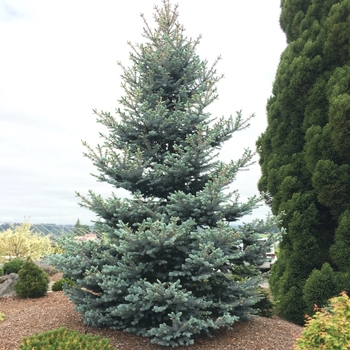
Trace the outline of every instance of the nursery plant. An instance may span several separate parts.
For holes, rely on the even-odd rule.
[[[331,298],[328,307],[323,308],[319,308],[315,305],[316,312],[313,317],[307,317],[306,325],[300,337],[296,342],[296,350],[302,350],[321,349],[328,350],[328,349],[337,350],[350,349],[350,299],[344,291],[340,296]]]
[[[37,334],[24,338],[20,346],[20,350],[46,350],[50,349],[61,350],[66,350],[70,349],[75,350],[117,350],[110,343],[109,339],[98,337],[100,336],[93,336],[86,334],[81,334],[73,330],[66,329],[65,327],[61,327],[61,328],[44,332],[45,333]]]
[[[323,264],[327,262],[336,273],[350,273],[350,236],[349,232],[350,216],[350,75],[350,0],[282,0],[280,22],[282,29],[286,33],[287,46],[281,56],[272,91],[272,95],[267,102],[267,128],[259,138],[257,145],[262,173],[258,186],[273,214],[285,213],[282,224],[287,232],[279,247],[280,251],[277,262],[272,268],[270,285],[279,315],[300,325],[304,324],[304,316],[313,306],[309,301],[319,299],[319,290],[309,290],[307,299],[303,298],[304,289],[315,269],[321,271]],[[327,295],[336,296],[339,292],[338,286],[327,283]]]
[[[242,158],[225,163],[218,159],[218,153],[224,142],[230,140],[235,132],[248,128],[250,117],[245,119],[239,111],[236,117],[217,118],[205,110],[218,98],[216,84],[223,77],[216,72],[219,58],[211,66],[195,52],[201,40],[188,38],[179,19],[178,7],[165,0],[162,7],[155,7],[155,29],[144,19],[144,44],[130,44],[130,66],[126,67],[120,63],[124,93],[115,117],[111,113],[95,110],[98,123],[106,127],[106,133],[101,133],[104,142],[95,149],[85,142],[88,157],[98,169],[98,180],[129,191],[129,198],[119,198],[115,192],[106,200],[91,190],[87,196],[78,194],[81,198],[81,204],[94,212],[99,218],[94,227],[100,239],[95,242],[78,242],[67,238],[64,242],[64,253],[52,256],[51,261],[67,277],[74,281],[75,286],[65,288],[65,292],[81,314],[86,324],[123,330],[151,338],[152,342],[165,346],[189,345],[199,336],[253,317],[258,312],[253,307],[262,297],[258,287],[261,280],[257,266],[265,262],[265,253],[274,240],[272,236],[264,242],[259,239],[261,233],[268,233],[276,224],[272,217],[265,222],[260,220],[233,228],[231,224],[251,212],[260,202],[255,196],[242,202],[237,191],[231,187],[238,171],[248,166],[252,161],[253,153],[248,149],[243,151]]]
[[[48,289],[49,279],[48,275],[38,266],[30,260],[26,260],[22,268],[18,273],[19,278],[14,287],[16,294],[21,298],[33,298],[40,297],[45,295]]]
[[[65,284],[70,285],[74,285],[74,282],[68,278],[62,278],[64,279],[57,280],[57,281],[53,283],[52,287],[52,291],[62,291]]]
[[[3,273],[6,274],[14,273],[18,273],[19,271],[23,266],[25,261],[24,260],[19,258],[15,258],[15,259],[9,261],[5,263],[4,264],[2,267]]]

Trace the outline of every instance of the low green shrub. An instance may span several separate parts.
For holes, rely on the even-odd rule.
[[[67,330],[64,326],[59,329],[53,330],[31,336],[23,339],[19,349],[24,350],[45,350],[49,349],[62,350],[70,349],[79,350],[106,350],[115,349],[111,344],[109,339],[89,335],[81,334],[73,330]]]
[[[48,289],[49,279],[47,274],[39,267],[33,262],[29,260],[27,260],[18,274],[19,276],[18,282],[14,285],[14,289],[17,295],[21,298],[31,298],[40,297],[45,295]]]
[[[330,299],[329,307],[321,309],[316,308],[316,312],[313,317],[308,317],[306,323],[305,327],[301,334],[300,338],[297,339],[295,347],[296,350],[328,349],[337,350],[350,349],[350,300],[346,293],[342,291],[341,296]]]
[[[260,301],[252,307],[258,311],[258,315],[262,317],[272,317],[273,315],[274,304],[271,299],[270,293],[265,289],[263,288],[259,288],[262,297]]]
[[[305,313],[311,317],[314,313],[314,304],[321,308],[327,305],[330,298],[337,296],[342,291],[348,292],[349,288],[349,274],[341,272],[335,272],[332,268],[329,263],[323,263],[321,270],[314,269],[305,283],[303,290],[303,299],[306,304],[306,309]]]
[[[339,294],[341,290],[337,290],[335,278],[335,273],[329,263],[324,263],[321,270],[314,269],[305,283],[303,290],[303,299],[305,302],[307,307],[305,313],[311,316],[314,314],[314,305],[318,305],[319,307],[323,307],[327,304],[329,299]]]
[[[19,271],[23,266],[25,262],[24,260],[17,258],[14,259],[9,261],[5,263],[4,264],[2,268],[4,274],[16,273],[20,272]]]
[[[0,277],[4,275],[3,268],[0,268]]]
[[[0,313],[0,321],[3,321],[5,317],[5,314],[1,312]]]
[[[67,278],[65,278],[63,279],[57,280],[52,286],[52,291],[62,291],[63,289],[63,284],[65,284],[73,286],[74,284],[74,283],[71,279]]]

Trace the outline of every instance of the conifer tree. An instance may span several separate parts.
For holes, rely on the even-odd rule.
[[[267,103],[268,119],[268,127],[257,142],[260,155],[262,174],[259,184],[259,190],[266,194],[274,214],[284,211],[283,225],[288,231],[282,242],[278,261],[272,270],[270,282],[275,299],[278,303],[281,315],[292,321],[303,324],[305,310],[310,308],[303,300],[303,287],[314,269],[320,270],[324,263],[329,263],[336,273],[350,271],[350,261],[348,257],[350,237],[349,225],[350,189],[350,54],[349,46],[350,38],[350,0],[305,1],[290,0],[282,1],[281,26],[286,34],[288,46],[282,55],[273,88],[273,94]]]
[[[90,232],[90,228],[89,225],[83,225],[80,223],[80,219],[78,218],[74,226],[74,229],[73,234],[76,236],[82,236]]]
[[[258,202],[258,198],[252,197],[245,203],[240,203],[237,191],[226,191],[240,168],[248,166],[252,158],[251,151],[245,150],[241,159],[226,164],[218,160],[217,155],[223,143],[232,137],[233,132],[244,129],[249,125],[238,112],[237,118],[217,119],[204,110],[217,98],[216,84],[221,77],[216,74],[216,61],[211,67],[195,53],[200,39],[193,40],[186,37],[183,26],[179,24],[177,6],[172,7],[168,0],[164,0],[161,8],[155,8],[156,29],[152,29],[146,20],[144,30],[145,44],[131,45],[131,67],[121,66],[124,92],[116,118],[107,112],[97,112],[98,122],[107,127],[108,133],[102,136],[105,142],[95,150],[86,143],[88,151],[85,155],[91,159],[99,171],[98,179],[131,192],[131,198],[119,198],[115,195],[105,199],[91,191],[88,196],[81,196],[83,205],[95,212],[100,219],[94,227],[101,234],[98,242],[79,242],[66,240],[65,253],[51,258],[57,268],[76,283],[75,287],[66,286],[65,291],[83,316],[85,324],[121,329],[151,338],[153,342],[167,346],[193,343],[195,337],[249,318],[255,313],[253,307],[261,297],[258,288],[260,279],[256,266],[264,261],[264,254],[273,240],[259,241],[259,233],[266,232],[274,225],[272,218],[266,222],[257,221],[235,230],[228,224],[251,212]]]

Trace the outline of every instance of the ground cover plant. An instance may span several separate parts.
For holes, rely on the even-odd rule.
[[[230,187],[238,171],[251,163],[253,154],[249,149],[244,151],[241,159],[225,163],[218,159],[218,153],[224,142],[232,138],[233,134],[248,127],[250,118],[244,119],[241,113],[227,119],[213,117],[205,109],[217,99],[216,83],[222,78],[216,71],[218,60],[211,66],[195,53],[201,39],[189,39],[179,21],[178,7],[165,0],[162,7],[154,9],[155,30],[144,18],[144,44],[131,45],[131,67],[122,67],[122,84],[125,94],[121,99],[116,118],[107,112],[96,112],[98,122],[107,128],[106,134],[101,134],[104,143],[95,149],[84,143],[87,148],[86,156],[90,158],[99,171],[98,180],[129,191],[130,198],[120,198],[113,194],[107,200],[90,190],[88,196],[80,195],[83,205],[96,213],[99,218],[94,230],[98,232],[99,240],[80,242],[67,238],[62,241],[64,253],[52,256],[51,260],[58,270],[74,282],[75,286],[65,286],[64,290],[81,314],[86,325],[120,329],[150,338],[155,343],[166,346],[190,345],[195,338],[221,328],[227,328],[236,322],[248,320],[258,312],[253,306],[263,297],[259,290],[261,280],[260,271],[255,267],[265,262],[265,254],[274,240],[273,236],[260,241],[260,235],[271,231],[277,225],[272,217],[265,222],[259,220],[234,228],[229,224],[250,213],[260,203],[257,197],[250,198],[244,203],[240,201],[238,191]]]
[[[69,330],[62,326],[60,329],[52,330],[39,334],[24,338],[20,346],[20,350],[46,350],[50,349],[61,350],[71,349],[78,350],[111,350],[116,349],[111,344],[109,340],[96,336],[81,334],[73,330]]]

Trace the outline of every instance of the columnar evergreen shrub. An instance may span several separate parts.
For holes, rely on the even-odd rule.
[[[102,135],[104,143],[95,150],[89,146],[87,154],[99,171],[98,179],[130,192],[130,198],[122,199],[113,194],[107,200],[91,191],[88,196],[81,196],[83,205],[95,212],[99,218],[94,229],[98,231],[100,239],[95,242],[82,242],[66,239],[63,254],[54,256],[50,259],[63,274],[74,281],[75,286],[63,288],[87,324],[121,329],[152,338],[152,342],[167,346],[193,344],[194,338],[222,327],[229,327],[235,322],[249,319],[257,312],[253,307],[262,297],[258,288],[260,281],[259,272],[256,267],[262,263],[273,239],[260,241],[259,233],[269,232],[275,224],[272,218],[266,222],[258,221],[236,228],[229,226],[257,206],[259,200],[254,197],[242,204],[237,192],[229,188],[239,170],[251,163],[252,153],[247,149],[240,160],[224,163],[218,160],[217,154],[223,143],[231,138],[234,132],[246,128],[248,123],[239,112],[236,118],[217,119],[204,110],[217,98],[216,84],[220,79],[216,72],[217,61],[211,67],[195,53],[200,39],[194,40],[185,37],[183,26],[179,23],[177,7],[164,0],[162,8],[155,8],[155,30],[145,21],[144,35],[146,43],[131,46],[131,67],[123,69],[122,79],[125,96],[121,98],[117,118],[106,112],[97,112],[98,122],[107,127],[107,134]]]
[[[93,336],[86,334],[81,334],[73,330],[69,330],[62,326],[60,329],[53,330],[38,334],[33,335],[29,337],[23,338],[20,348],[22,350],[46,350],[50,349],[61,350],[66,350],[70,349],[75,350],[111,350],[116,349],[111,344],[109,339],[104,338],[100,338],[100,336]]]
[[[339,224],[335,232],[335,240],[334,244],[330,248],[330,254],[333,262],[339,267],[340,271],[346,272],[350,272],[350,234],[349,230],[350,224],[350,210],[346,210],[339,218]]]
[[[33,298],[40,297],[45,295],[48,289],[49,279],[47,274],[39,267],[33,262],[27,259],[18,274],[19,278],[14,287],[16,294],[21,298]]]
[[[286,34],[288,45],[282,55],[273,87],[272,95],[267,104],[268,126],[257,142],[262,175],[258,186],[271,207],[273,214],[284,213],[282,224],[286,229],[287,233],[280,245],[280,256],[271,273],[271,288],[280,315],[296,323],[303,324],[308,306],[303,298],[303,290],[306,282],[314,269],[320,270],[323,264],[328,262],[335,271],[350,272],[349,228],[350,178],[350,53],[349,49],[350,31],[350,0],[328,0],[324,1],[298,0],[281,1],[281,26]],[[334,288],[333,296],[340,292]]]
[[[346,293],[342,293],[342,296],[331,298],[329,307],[324,309],[316,308],[316,313],[312,318],[308,317],[306,325],[300,337],[296,342],[296,350],[309,350],[313,349],[336,350],[350,349],[350,300]]]

